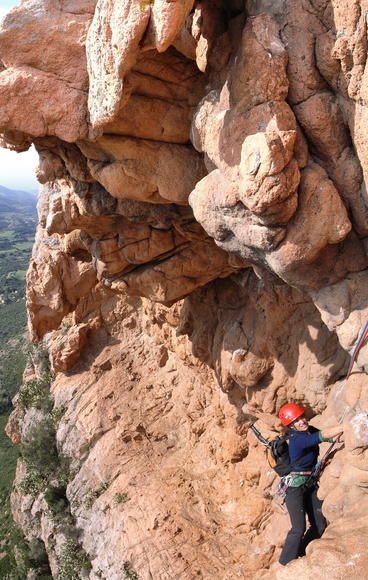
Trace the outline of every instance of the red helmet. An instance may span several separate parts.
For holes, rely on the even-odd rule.
[[[281,408],[279,412],[279,417],[283,425],[287,426],[294,422],[297,418],[304,414],[305,410],[301,407],[296,404],[292,403],[288,403]]]

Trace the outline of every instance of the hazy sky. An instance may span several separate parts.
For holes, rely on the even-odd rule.
[[[0,19],[8,13],[10,9],[18,4],[20,0],[0,0]]]
[[[0,185],[1,185],[10,189],[29,191],[38,190],[40,185],[36,179],[34,174],[38,161],[38,155],[33,146],[28,152],[16,153],[12,151],[0,148]]]
[[[17,153],[0,148],[0,185],[12,189],[19,189],[27,191],[39,189],[39,184],[34,175],[34,170],[38,163],[38,156],[33,147],[27,152],[21,153]],[[10,9],[18,4],[20,0],[0,0],[0,20],[5,16]]]

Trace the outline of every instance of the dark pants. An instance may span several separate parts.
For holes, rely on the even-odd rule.
[[[286,537],[285,543],[279,559],[280,564],[285,565],[289,562],[301,556],[305,555],[306,546],[313,540],[321,537],[326,527],[326,521],[322,512],[322,502],[317,496],[317,487],[306,489],[302,487],[289,487],[286,492],[285,502],[289,513],[291,524],[291,528]],[[310,526],[306,533],[306,514],[308,518]]]

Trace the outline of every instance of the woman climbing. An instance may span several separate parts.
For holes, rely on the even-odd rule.
[[[308,485],[308,479],[317,463],[319,451],[318,445],[325,441],[338,441],[342,433],[342,425],[338,425],[326,428],[321,431],[309,425],[303,408],[293,403],[288,403],[279,410],[279,417],[283,425],[289,427],[289,445],[290,463],[293,467],[289,477],[285,500],[292,526],[286,537],[285,543],[278,562],[284,566],[289,562],[305,554],[306,547],[311,541],[320,537],[325,530],[326,522],[322,512],[322,502],[317,496],[317,482]],[[310,526],[306,533],[306,514],[308,518]]]

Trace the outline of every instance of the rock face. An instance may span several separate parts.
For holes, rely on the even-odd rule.
[[[45,346],[54,374],[51,390],[55,410],[64,409],[56,430],[57,453],[71,462],[65,494],[80,544],[90,562],[89,578],[202,579],[298,579],[365,578],[368,560],[365,546],[368,474],[368,399],[365,376],[368,369],[368,345],[363,341],[352,375],[345,381],[349,360],[368,317],[368,199],[367,12],[364,0],[209,0],[197,1],[80,0],[57,3],[50,0],[26,0],[10,12],[0,27],[0,129],[2,146],[22,152],[33,143],[39,154],[39,226],[26,284],[30,337]],[[267,467],[262,448],[248,429],[253,420],[266,437],[273,437],[280,428],[276,412],[288,399],[300,402],[318,427],[342,421],[346,440],[322,476],[320,491],[329,525],[322,539],[309,545],[306,556],[280,570],[275,567],[289,521],[270,499],[276,475]],[[24,493],[25,464],[20,463],[12,502],[14,515],[28,539],[37,536],[45,543],[54,577],[62,577],[63,551],[70,535],[48,508],[47,492]],[[43,415],[19,404],[9,422],[8,433],[16,441],[24,441]],[[43,368],[34,363],[24,381],[42,377]]]

